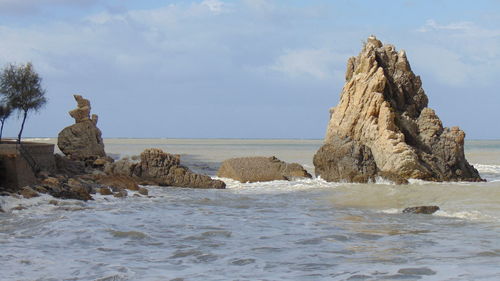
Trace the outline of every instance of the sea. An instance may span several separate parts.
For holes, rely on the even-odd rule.
[[[205,190],[171,187],[148,186],[150,197],[136,197],[132,191],[126,199],[95,195],[93,201],[60,200],[58,206],[48,203],[55,198],[45,195],[30,200],[0,196],[0,204],[5,212],[0,214],[0,280],[97,280],[101,281],[122,280],[434,280],[500,280],[500,140],[471,140],[466,142],[466,157],[487,181],[478,183],[456,182],[435,183],[416,180],[407,185],[398,185],[382,180],[369,184],[330,183],[319,178],[255,183],[242,183],[225,178],[227,190]],[[182,163],[196,172],[208,174],[214,177],[221,162],[228,158],[250,156],[275,156],[284,161],[300,163],[313,174],[312,156],[321,145],[320,140],[245,139],[105,139],[106,152],[116,159],[137,155],[147,148],[160,148],[167,152],[180,154]],[[421,205],[437,205],[441,209],[432,215],[402,214],[403,208]],[[56,143],[55,138],[31,140]]]

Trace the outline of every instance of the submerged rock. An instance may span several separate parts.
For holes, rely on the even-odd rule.
[[[97,126],[98,117],[94,114],[90,118],[90,112],[91,108],[89,100],[85,99],[79,95],[74,95],[75,100],[77,101],[78,107],[68,113],[75,119],[75,124],[72,125],[65,128],[59,133],[57,145],[63,153],[73,159],[80,160],[94,160],[101,157],[106,157],[103,140],[101,136],[102,134]]]
[[[121,175],[130,176],[136,179],[140,184],[166,186],[186,187],[197,188],[213,188],[220,189],[225,188],[225,183],[219,180],[214,180],[209,176],[194,173],[180,164],[180,156],[172,154],[166,153],[159,149],[147,149],[141,153],[140,162],[133,162],[126,160],[122,160],[106,165],[105,172],[110,175]]]
[[[319,149],[314,158],[316,174],[329,181],[343,181],[366,182],[378,176],[403,182],[411,178],[435,181],[481,181],[478,171],[466,161],[464,153],[464,143],[465,133],[457,127],[444,128],[440,120],[433,110],[427,107],[428,99],[422,88],[421,78],[413,73],[404,51],[397,52],[394,46],[388,44],[384,45],[372,35],[367,41],[359,55],[349,59],[347,65],[346,80],[339,104],[330,110],[331,114],[323,147]]]
[[[226,160],[223,162],[217,173],[217,177],[231,178],[243,182],[257,182],[279,180],[289,180],[293,178],[311,178],[311,175],[300,165],[296,163],[286,163],[273,156],[274,157],[252,157],[234,158]]]
[[[412,207],[406,208],[401,212],[405,213],[422,214],[432,214],[441,209],[437,206],[418,206],[416,207]]]

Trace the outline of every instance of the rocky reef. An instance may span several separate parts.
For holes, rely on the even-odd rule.
[[[80,95],[74,95],[74,97],[77,102],[77,108],[69,112],[70,116],[75,119],[75,124],[72,125],[65,128],[59,133],[57,145],[62,152],[71,159],[80,160],[94,160],[102,157],[106,157],[106,155],[100,129],[97,126],[98,117],[95,113],[90,117],[91,106],[89,101]]]
[[[465,133],[457,127],[445,128],[436,113],[428,107],[428,98],[423,89],[420,77],[414,74],[407,59],[405,51],[397,51],[393,45],[383,43],[371,35],[365,43],[358,57],[352,57],[347,61],[346,81],[342,91],[339,104],[330,110],[330,118],[324,144],[314,156],[315,173],[328,181],[368,182],[379,176],[401,183],[405,182],[409,179],[420,179],[432,181],[481,181],[480,175],[474,167],[467,162],[464,153],[464,143]]]
[[[311,178],[311,176],[300,164],[294,163],[286,163],[274,157],[252,157],[234,158],[226,160],[223,162],[217,173],[217,177],[231,178],[243,182],[257,182],[279,180],[289,180],[300,177],[307,178]]]
[[[139,162],[133,162],[129,160],[122,160],[107,164],[105,168],[105,173],[109,175],[119,175],[132,177],[137,180],[140,184],[150,185],[185,187],[198,188],[210,188],[221,189],[225,188],[225,183],[219,180],[214,180],[209,176],[194,173],[184,166],[180,165],[180,155],[170,154],[158,149],[147,149],[141,153]]]

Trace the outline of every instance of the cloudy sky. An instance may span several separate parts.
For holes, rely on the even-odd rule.
[[[500,94],[498,84],[500,72],[500,0],[458,1],[454,0],[404,1],[318,0],[302,1],[240,0],[169,1],[137,0],[0,0],[0,65],[31,61],[43,78],[49,102],[41,112],[30,116],[25,131],[27,137],[54,137],[62,129],[73,122],[67,112],[76,106],[71,94],[78,93],[91,100],[94,113],[99,115],[99,125],[105,137],[284,138],[323,138],[330,108],[337,104],[342,86],[347,58],[358,54],[363,40],[371,34],[406,51],[414,72],[422,77],[423,85],[430,102],[446,126],[459,126],[465,130],[469,139],[500,139]],[[16,135],[19,124],[15,116],[6,123],[5,135]]]

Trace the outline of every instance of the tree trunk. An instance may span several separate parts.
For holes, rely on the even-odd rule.
[[[1,119],[3,120],[0,120],[1,124],[0,131],[0,144],[2,140],[2,138],[3,129],[4,125],[5,119]]]
[[[17,142],[20,143],[21,143],[21,138],[25,123],[25,119],[26,121],[28,111],[26,110],[25,110],[23,115],[23,119],[20,131],[19,133]]]

